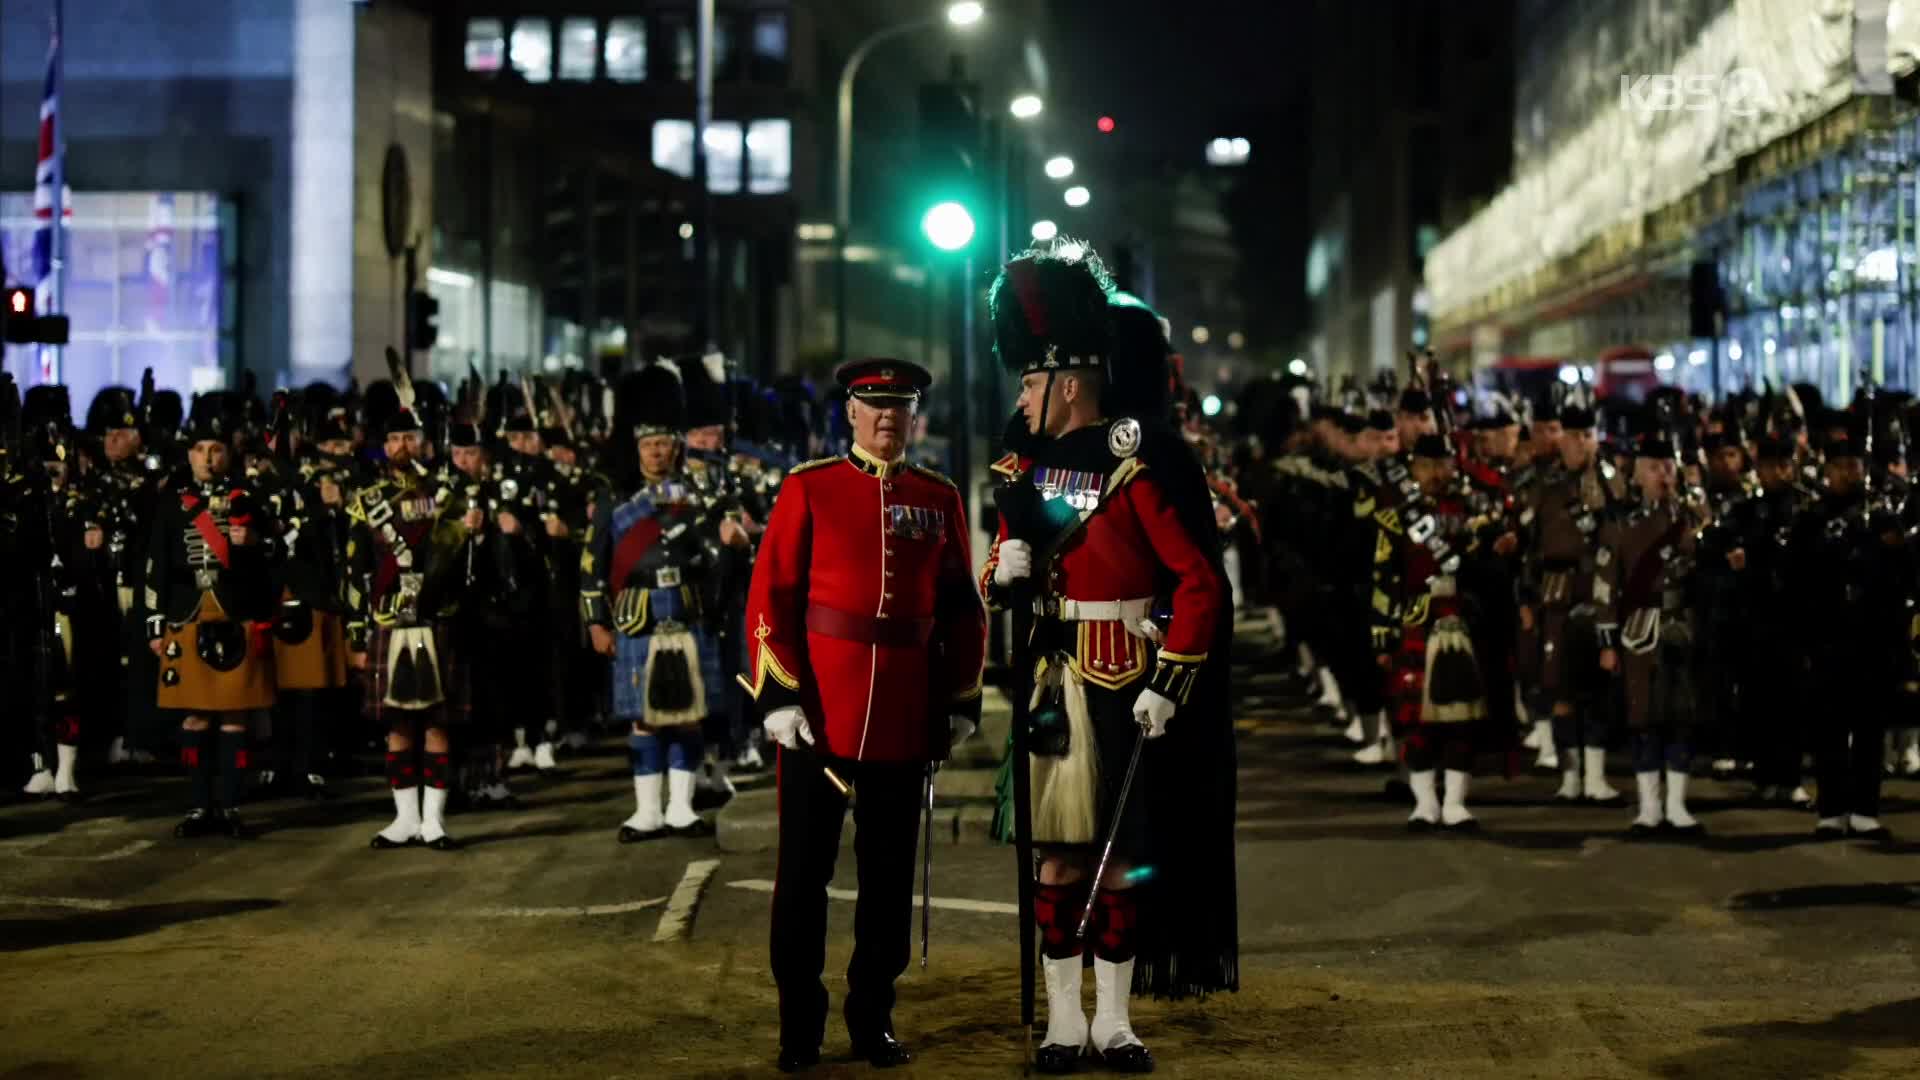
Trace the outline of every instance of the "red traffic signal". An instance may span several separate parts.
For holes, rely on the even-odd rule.
[[[1096,121],[1096,126],[1099,131],[1104,134],[1108,134],[1113,133],[1116,127],[1116,123],[1113,117],[1108,115],[1103,115]]]
[[[0,341],[12,344],[43,344],[66,345],[70,337],[70,321],[66,315],[35,316],[32,290],[25,287],[9,286],[6,291],[4,308],[0,308]]]

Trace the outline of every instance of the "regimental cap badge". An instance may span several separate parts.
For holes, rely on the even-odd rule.
[[[1110,427],[1108,445],[1111,452],[1118,458],[1131,458],[1137,453],[1141,438],[1141,429],[1138,422],[1131,418],[1124,418],[1114,422]]]

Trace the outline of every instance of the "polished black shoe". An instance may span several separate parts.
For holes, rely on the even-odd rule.
[[[245,824],[236,809],[228,808],[222,811],[218,825],[219,829],[232,839],[247,839],[249,835]]]
[[[889,1031],[884,1030],[854,1041],[853,1050],[854,1056],[865,1060],[875,1068],[891,1068],[909,1064],[912,1060],[912,1055],[902,1043]]]
[[[176,838],[188,839],[208,834],[218,827],[213,814],[205,808],[196,808],[188,813],[173,829],[173,834]]]
[[[787,1048],[783,1047],[777,1060],[777,1067],[781,1072],[789,1074],[805,1071],[818,1065],[821,1059],[820,1051],[817,1047],[807,1048]]]
[[[711,822],[704,818],[696,818],[695,822],[683,827],[667,826],[665,831],[670,835],[681,838],[703,838],[715,836],[715,828]]]
[[[1115,1072],[1143,1074],[1154,1072],[1155,1062],[1147,1048],[1143,1044],[1135,1043],[1099,1053],[1098,1058],[1105,1067]]]
[[[1050,1075],[1067,1075],[1076,1072],[1081,1064],[1081,1047],[1052,1044],[1040,1046],[1034,1056],[1034,1068],[1040,1073]]]
[[[1851,838],[1877,843],[1891,843],[1892,835],[1889,829],[1883,825],[1870,829],[1850,832]]]
[[[446,852],[460,850],[461,846],[460,842],[450,835],[444,833],[434,840],[425,842],[425,846],[432,850]]]
[[[1816,825],[1813,834],[1816,840],[1833,840],[1844,839],[1847,834],[1844,824],[1833,825],[1822,823]]]
[[[648,831],[643,831],[624,824],[619,828],[618,839],[621,844],[639,843],[674,835],[670,830],[664,827]]]
[[[376,832],[371,839],[370,847],[375,850],[393,850],[417,845],[421,842],[417,835],[411,837],[404,841],[391,840],[382,833]]]

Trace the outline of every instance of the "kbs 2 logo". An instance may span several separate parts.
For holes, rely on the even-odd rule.
[[[1643,115],[1664,111],[1716,111],[1743,117],[1757,115],[1769,99],[1768,87],[1759,72],[1751,69],[1737,69],[1721,76],[1705,75],[1619,75],[1619,102],[1620,108]]]

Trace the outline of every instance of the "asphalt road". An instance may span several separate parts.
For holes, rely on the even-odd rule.
[[[273,802],[249,808],[257,839],[174,842],[169,832],[184,783],[142,776],[92,783],[86,804],[0,807],[0,1077],[771,1077],[776,1035],[765,939],[773,855],[722,853],[711,839],[616,845],[614,827],[630,812],[631,788],[613,743],[522,787],[524,810],[454,818],[464,852],[367,850],[391,805],[373,780],[356,781],[331,803]],[[1380,775],[1352,769],[1334,732],[1268,698],[1243,710],[1239,865],[1244,989],[1203,1003],[1137,1005],[1135,1024],[1171,1077],[1912,1077],[1920,1074],[1920,974],[1912,933],[1920,910],[1920,844],[1812,843],[1808,814],[1739,806],[1740,785],[1697,784],[1696,810],[1712,832],[1698,843],[1625,841],[1626,810],[1556,808],[1549,777],[1482,781],[1475,802],[1486,829],[1478,836],[1408,836],[1402,809],[1380,796]],[[906,1075],[980,1077],[1018,1074],[1012,857],[1006,850],[966,841],[937,851],[932,966],[903,980],[896,1026],[920,1056]],[[1892,781],[1886,821],[1920,842],[1913,782]],[[852,905],[835,902],[829,970],[845,965]],[[855,1076],[842,1031],[830,1028],[823,1076]],[[1250,690],[1268,694],[1274,678],[1257,664],[1242,669]],[[852,890],[849,850],[837,885]]]

